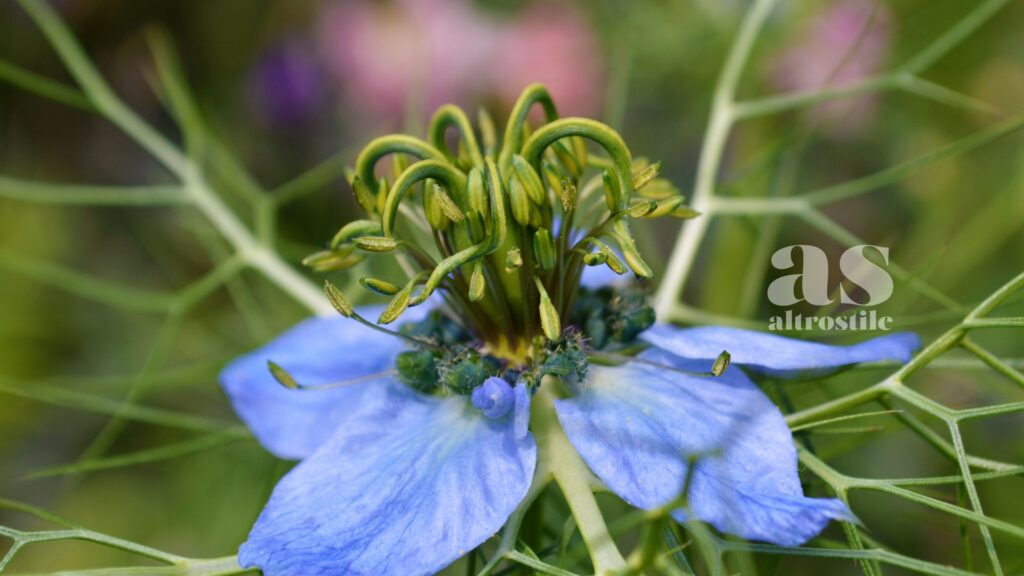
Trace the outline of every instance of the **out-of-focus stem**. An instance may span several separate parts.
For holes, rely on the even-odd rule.
[[[709,225],[710,215],[707,207],[712,199],[718,171],[734,118],[735,93],[740,77],[762,25],[775,4],[775,0],[757,0],[750,8],[732,45],[727,60],[716,85],[708,127],[705,133],[691,208],[706,215],[687,222],[679,235],[667,267],[664,279],[656,299],[656,310],[659,317],[667,317],[679,296],[692,269],[700,243]]]

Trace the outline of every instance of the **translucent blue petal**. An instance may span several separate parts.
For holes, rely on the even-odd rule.
[[[687,495],[688,508],[695,516],[720,530],[740,537],[784,545],[799,545],[820,532],[833,519],[851,519],[849,511],[839,500],[804,498],[797,471],[797,457],[791,435],[780,412],[772,403],[739,369],[731,368],[718,378],[689,375],[672,368],[690,369],[693,365],[654,348],[641,354],[640,360],[658,365],[636,362],[618,367],[593,367],[580,395],[555,404],[564,431],[585,461],[609,488],[633,506],[648,509],[664,505],[678,497],[684,488],[690,459],[697,459]]]
[[[514,439],[512,417],[493,419],[485,417],[463,397],[436,398],[417,394],[396,383],[383,383],[368,389],[359,406],[330,440],[281,480],[238,555],[242,567],[260,567],[267,576],[301,574],[305,576],[361,574],[378,576],[432,574],[470,551],[500,529],[528,491],[536,461],[536,447],[532,436]]]
[[[531,393],[526,385],[521,381],[513,387],[514,399],[514,414],[513,416],[514,434],[517,439],[524,437],[528,434],[531,400]]]
[[[732,363],[769,375],[786,378],[821,376],[853,364],[888,360],[906,362],[920,346],[920,340],[916,334],[906,332],[887,335],[849,346],[835,346],[789,338],[767,333],[728,327],[708,326],[682,329],[660,323],[640,335],[641,339],[683,358],[706,361],[708,368],[723,350],[730,352]]]
[[[265,346],[233,361],[221,373],[220,380],[236,411],[266,449],[280,458],[300,459],[310,454],[333,434],[335,429],[371,382],[362,380],[350,385],[316,390],[289,390],[274,380],[267,367],[267,360],[272,360],[284,368],[303,386],[313,386],[350,381],[393,368],[394,356],[404,348],[402,341],[365,327],[350,319],[336,315],[306,319]],[[381,310],[372,308],[359,311],[369,318],[376,318]]]

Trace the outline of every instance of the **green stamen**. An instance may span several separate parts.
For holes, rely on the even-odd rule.
[[[634,159],[620,136],[605,124],[582,118],[559,118],[555,105],[544,87],[535,84],[526,90],[514,108],[500,140],[491,117],[480,111],[480,144],[466,114],[454,106],[442,106],[432,118],[425,141],[405,134],[376,138],[359,155],[349,177],[357,200],[369,217],[344,225],[326,249],[306,260],[317,270],[345,269],[366,258],[397,257],[409,278],[402,284],[366,277],[359,282],[373,292],[392,297],[377,322],[385,325],[399,320],[407,308],[423,303],[437,291],[445,297],[445,314],[462,327],[459,337],[441,344],[504,358],[510,369],[523,370],[547,361],[554,374],[575,363],[552,351],[567,346],[564,333],[591,340],[589,346],[622,348],[653,320],[649,309],[609,297],[596,298],[580,292],[579,281],[584,266],[607,266],[620,275],[631,269],[637,277],[648,278],[654,273],[638,251],[628,223],[629,219],[668,216],[690,217],[677,190],[658,176],[662,165]],[[474,364],[456,367],[433,351],[430,362],[425,356],[403,355],[399,372],[414,387],[424,387],[432,362],[452,376],[447,389],[464,390],[480,375]],[[433,320],[415,329],[431,333],[424,341],[400,329],[419,349],[447,333]],[[326,292],[340,312],[360,318],[332,285]],[[375,173],[377,162],[390,154],[394,175],[392,184]],[[526,120],[535,104],[543,109],[545,121],[533,131]],[[451,129],[458,133],[458,150],[448,149]],[[581,298],[590,307],[581,315],[575,303]],[[602,187],[606,203],[591,201]],[[605,154],[588,153],[588,140]]]

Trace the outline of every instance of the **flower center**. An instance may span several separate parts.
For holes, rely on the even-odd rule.
[[[529,377],[550,370],[574,372],[577,352],[585,368],[584,349],[626,344],[654,321],[641,293],[580,289],[580,280],[586,266],[606,267],[616,274],[650,278],[653,273],[638,251],[629,226],[631,219],[666,216],[693,217],[677,190],[657,175],[661,165],[633,158],[618,133],[603,124],[582,118],[559,119],[552,100],[543,86],[530,86],[515,105],[500,144],[492,121],[484,111],[480,116],[480,140],[463,111],[446,105],[433,116],[426,141],[400,134],[376,138],[360,154],[350,179],[357,200],[368,217],[343,225],[325,250],[308,257],[305,264],[322,271],[346,269],[371,257],[392,259],[405,279],[361,278],[364,288],[391,298],[377,322],[382,326],[398,320],[408,309],[422,305],[444,305],[425,319],[400,326],[401,334],[433,346],[404,352],[397,361],[398,372],[409,385],[421,389],[441,387],[466,394],[489,377],[510,372]],[[547,121],[534,131],[526,118],[536,103],[543,109]],[[392,180],[376,175],[377,161],[391,155]],[[450,128],[459,135],[456,153],[449,147]],[[328,287],[333,303],[343,298],[335,287]]]

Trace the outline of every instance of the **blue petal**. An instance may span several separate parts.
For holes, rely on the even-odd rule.
[[[784,378],[821,376],[843,367],[859,363],[891,360],[903,363],[908,361],[920,346],[920,340],[916,334],[905,332],[878,337],[852,346],[835,346],[789,338],[767,333],[728,327],[707,326],[683,329],[660,323],[640,335],[641,339],[683,358],[707,361],[706,371],[722,351],[730,352],[732,363],[766,374]]]
[[[528,491],[536,461],[536,447],[532,436],[514,439],[512,417],[498,420],[484,417],[463,397],[436,398],[418,394],[392,381],[371,387],[341,429],[314,454],[302,462],[280,482],[238,555],[242,567],[260,567],[267,576],[302,574],[309,576],[345,574],[400,575],[432,574],[467,553],[498,531]]]
[[[832,519],[852,519],[845,505],[838,500],[804,498],[797,471],[797,456],[789,429],[779,411],[739,369],[731,368],[718,378],[689,375],[672,369],[690,369],[693,365],[654,348],[640,355],[640,361],[618,367],[591,367],[587,383],[577,397],[555,403],[559,419],[572,444],[599,478],[628,503],[647,510],[676,500],[683,490],[690,458],[696,461],[686,500],[691,514],[732,535],[784,545],[799,545],[820,532]],[[685,518],[681,511],[675,512],[677,519]]]
[[[336,428],[356,403],[370,382],[313,390],[289,390],[274,380],[267,367],[267,360],[272,360],[284,368],[303,386],[315,386],[348,381],[379,373],[393,368],[394,356],[404,348],[402,341],[365,327],[350,319],[335,315],[328,317],[316,317],[305,320],[260,349],[234,360],[221,373],[220,380],[236,411],[266,449],[280,458],[300,459],[310,454],[333,434]],[[381,309],[359,310],[367,317],[376,318]]]
[[[531,393],[526,384],[521,381],[513,387],[514,401],[514,413],[513,417],[514,435],[517,439],[525,437],[528,433],[531,401]]]

